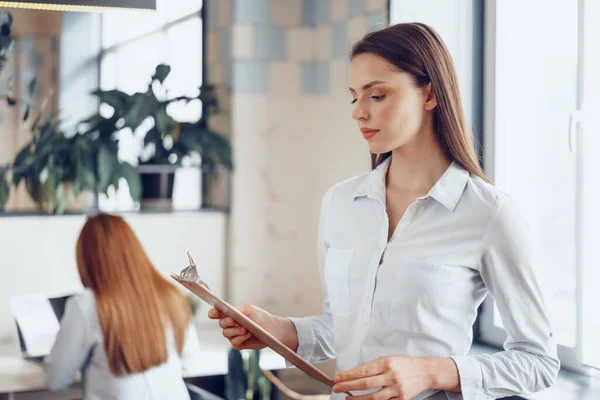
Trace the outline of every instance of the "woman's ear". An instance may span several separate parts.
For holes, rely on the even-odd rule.
[[[434,92],[432,88],[432,83],[430,82],[423,87],[424,100],[425,98],[424,108],[429,111],[434,109],[437,105],[437,100]]]

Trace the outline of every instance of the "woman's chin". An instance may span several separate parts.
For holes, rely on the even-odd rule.
[[[390,146],[385,146],[374,144],[369,143],[369,151],[374,154],[383,154],[391,151],[392,149],[388,147]]]

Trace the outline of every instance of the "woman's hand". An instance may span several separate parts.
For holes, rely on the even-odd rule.
[[[335,385],[332,390],[337,393],[360,390],[367,390],[381,387],[379,391],[367,395],[347,397],[349,399],[358,400],[383,400],[393,398],[408,400],[429,389],[460,391],[460,385],[457,367],[451,358],[434,358],[399,356],[387,356],[363,364],[359,367],[338,373],[334,378]]]
[[[297,332],[294,325],[289,319],[276,316],[271,314],[266,311],[252,305],[245,305],[237,308],[240,312],[256,323],[283,343],[294,351],[296,351],[298,344]],[[261,349],[267,346],[255,337],[243,327],[238,324],[231,318],[224,315],[215,308],[211,308],[208,313],[208,317],[211,319],[219,320],[219,324],[222,329],[222,333],[230,342],[233,348],[238,350],[251,349]]]

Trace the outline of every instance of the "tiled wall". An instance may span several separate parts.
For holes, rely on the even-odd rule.
[[[280,93],[289,94],[309,94],[326,95],[334,93],[340,80],[345,85],[347,78],[347,56],[350,46],[367,31],[384,25],[387,15],[386,0],[214,0],[207,3],[207,68],[209,81],[216,83],[227,83],[233,94],[267,95]],[[281,87],[282,80],[290,81],[284,92]]]
[[[348,52],[352,44],[369,30],[383,25],[387,15],[386,0],[215,0],[207,2],[207,74],[210,82],[221,85],[221,95],[228,112],[210,122],[214,128],[231,134],[234,150],[235,172],[233,180],[233,201],[230,221],[229,298],[235,303],[253,303],[280,315],[306,315],[320,312],[323,298],[316,262],[316,240],[320,200],[332,183],[369,170],[368,151],[352,119],[348,89]]]

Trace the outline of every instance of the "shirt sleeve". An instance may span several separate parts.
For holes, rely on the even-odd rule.
[[[330,307],[327,296],[324,301],[324,312],[322,315],[299,318],[290,318],[297,330],[299,347],[297,353],[311,363],[320,363],[332,358],[334,358],[334,344],[333,325]],[[322,202],[319,223],[317,249],[318,263],[321,280],[324,285],[324,262],[328,245],[326,237],[327,215],[329,211],[332,197],[332,189],[329,189],[325,195]],[[285,363],[290,366],[289,362]]]
[[[68,299],[66,305],[65,310],[55,342],[49,355],[44,358],[44,375],[45,383],[50,391],[60,391],[68,389],[75,379],[78,371],[82,369],[92,348],[92,344],[87,321],[84,311],[81,306],[79,296],[75,296]]]
[[[493,399],[513,395],[534,393],[550,387],[553,383],[560,368],[560,362],[557,356],[557,348],[546,311],[543,299],[530,262],[530,246],[528,240],[527,225],[514,204],[509,198],[503,196],[498,198],[482,240],[479,262],[480,273],[484,283],[495,301],[508,337],[504,344],[504,350],[495,354],[452,357],[457,365],[460,377],[463,399],[468,400]]]

